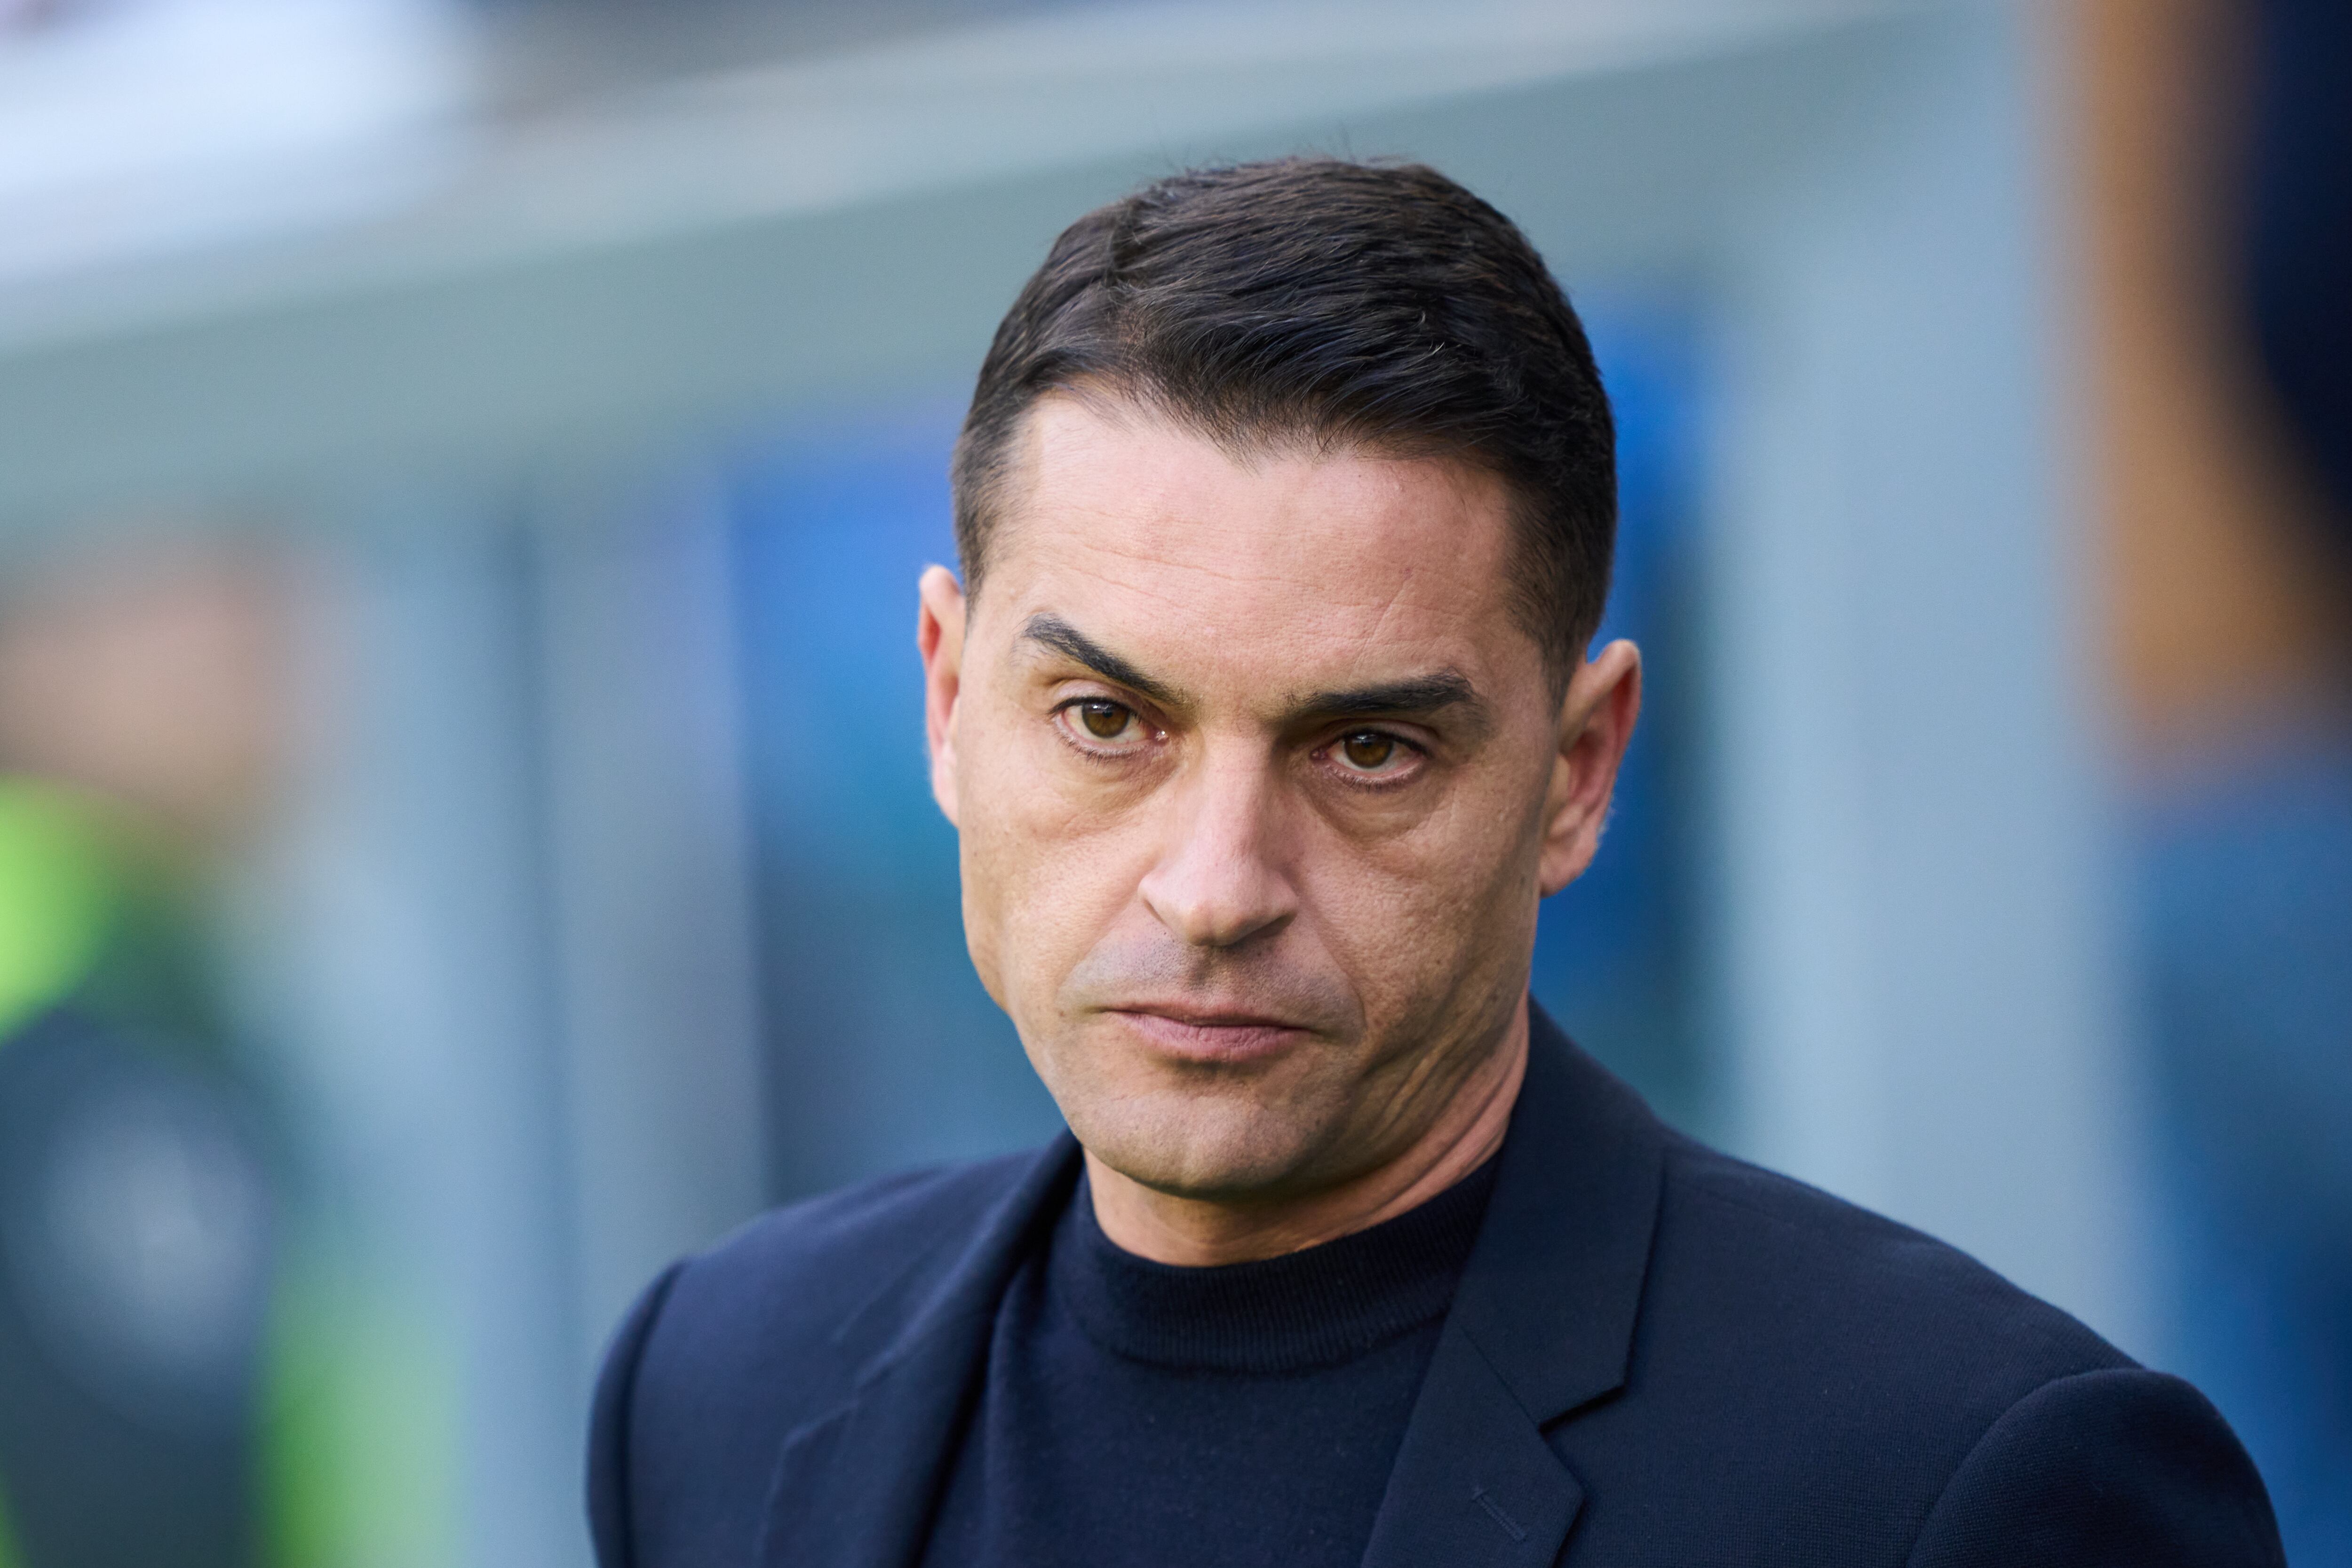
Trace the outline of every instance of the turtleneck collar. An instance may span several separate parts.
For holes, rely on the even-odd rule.
[[[1497,1163],[1492,1161],[1423,1205],[1375,1226],[1278,1258],[1219,1267],[1190,1268],[1156,1263],[1119,1248],[1098,1228],[1088,1184],[1082,1178],[1053,1237],[1048,1262],[1049,1285],[1084,1332],[1104,1349],[1133,1360],[1173,1369],[1267,1374],[1302,1372],[1345,1363],[1438,1319],[1446,1310],[1485,1214]]]

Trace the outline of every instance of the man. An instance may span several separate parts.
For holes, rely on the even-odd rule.
[[[960,833],[970,952],[1070,1124],[1042,1153],[891,1180],[774,1214],[658,1279],[620,1331],[598,1390],[590,1510],[604,1565],[1293,1564],[2277,1563],[2263,1486],[2211,1406],[1941,1245],[1674,1135],[1528,1002],[1537,906],[1591,862],[1639,703],[1639,656],[1624,642],[1587,653],[1605,597],[1615,516],[1611,416],[1581,328],[1542,262],[1506,218],[1433,170],[1295,159],[1174,176],[1078,221],[1014,303],[986,360],[953,466],[963,584],[936,567],[922,578],[919,628],[936,797]]]

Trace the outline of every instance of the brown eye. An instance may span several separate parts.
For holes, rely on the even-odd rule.
[[[1131,710],[1121,704],[1097,699],[1077,704],[1078,718],[1086,731],[1094,738],[1106,741],[1118,739],[1127,729],[1132,718]]]
[[[1344,759],[1351,767],[1367,772],[1378,771],[1393,758],[1398,743],[1393,737],[1375,731],[1362,731],[1348,735],[1340,741],[1339,749]]]

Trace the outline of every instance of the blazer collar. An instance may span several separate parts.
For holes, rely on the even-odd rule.
[[[966,1236],[948,1239],[958,1249],[943,1267],[929,1255],[887,1289],[835,1336],[847,1356],[879,1339],[847,1403],[786,1435],[773,1472],[756,1560],[768,1568],[904,1568],[916,1561],[973,1383],[983,1368],[997,1305],[1013,1274],[1058,1214],[1078,1176],[1079,1147],[1066,1131],[1037,1153],[1017,1182]]]
[[[1664,1132],[1637,1096],[1581,1052],[1531,1003],[1530,1059],[1486,1215],[1410,1422],[1365,1560],[1365,1568],[1418,1568],[1433,1561],[1471,1568],[1553,1562],[1582,1501],[1582,1487],[1555,1456],[1542,1430],[1622,1386],[1654,1226],[1663,1167]],[[771,1567],[903,1568],[915,1561],[974,1379],[983,1369],[997,1303],[1010,1277],[1058,1213],[1077,1177],[1078,1146],[1066,1133],[1039,1154],[944,1268],[919,1266],[845,1330],[845,1341],[880,1340],[848,1403],[787,1435],[774,1472],[758,1561]]]
[[[1531,1003],[1531,1058],[1502,1152],[1495,1192],[1449,1318],[1478,1347],[1532,1421],[1547,1425],[1623,1385],[1661,1194],[1666,1133],[1639,1095],[1572,1044],[1544,1012]]]
[[[1365,1568],[1413,1568],[1434,1561],[1471,1568],[1554,1563],[1584,1498],[1581,1485],[1545,1440],[1544,1430],[1624,1385],[1663,1181],[1664,1133],[1638,1096],[1580,1051],[1531,1003],[1530,1062],[1502,1152],[1494,1194],[1406,1432],[1365,1560]]]

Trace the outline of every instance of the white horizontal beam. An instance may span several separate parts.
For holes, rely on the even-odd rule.
[[[757,410],[968,372],[1013,290],[1063,222],[1140,176],[1185,162],[1312,144],[1439,156],[1475,183],[1482,164],[1530,206],[1576,214],[1543,240],[1559,263],[1642,247],[1695,249],[1743,163],[1769,154],[1769,129],[1852,71],[1852,51],[1876,30],[1855,5],[1713,0],[1546,5],[1179,5],[1081,10],[680,86],[488,142],[430,198],[377,222],[225,252],[0,288],[0,529],[196,496],[258,500],[424,467],[509,473],[566,447],[742,419]]]

